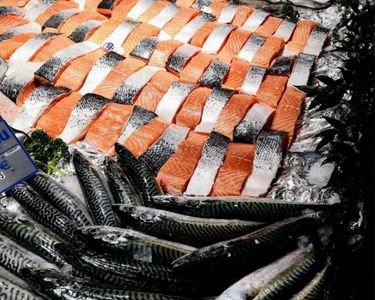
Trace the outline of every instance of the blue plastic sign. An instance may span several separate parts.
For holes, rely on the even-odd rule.
[[[0,194],[7,191],[17,184],[26,180],[37,172],[38,168],[22,144],[17,138],[14,133],[5,121],[0,118]]]

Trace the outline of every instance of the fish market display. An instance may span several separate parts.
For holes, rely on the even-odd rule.
[[[97,299],[162,300],[329,299],[328,284],[334,277],[331,266],[331,235],[341,211],[340,204],[307,202],[302,190],[299,202],[267,198],[284,167],[285,159],[310,115],[307,106],[311,101],[309,93],[305,93],[331,32],[314,18],[273,15],[268,5],[251,7],[224,0],[0,0],[0,90],[18,110],[10,126],[29,134],[29,151],[41,170],[25,182],[16,185],[0,198],[0,267],[5,270],[0,277],[0,293],[5,299],[92,300]],[[64,146],[69,157],[63,162],[58,160],[59,152],[32,139],[42,129],[50,140]]]

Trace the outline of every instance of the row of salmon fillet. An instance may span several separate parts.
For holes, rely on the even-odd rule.
[[[305,95],[294,86],[307,84],[311,69],[326,40],[327,32],[313,22],[301,21],[296,25],[273,17],[261,11],[222,2],[191,3],[187,1],[174,4],[164,1],[137,0],[133,1],[41,1],[31,0],[27,2],[2,0],[0,10],[0,55],[7,63],[8,69],[0,85],[0,90],[21,107],[20,114],[12,125],[18,129],[44,128],[52,137],[59,137],[69,143],[83,139],[103,152],[112,153],[115,142],[123,144],[152,169],[163,189],[171,193],[186,193],[192,195],[237,195],[242,194],[258,196],[266,193],[278,170],[283,152],[291,142]],[[289,28],[289,36],[279,34]]]

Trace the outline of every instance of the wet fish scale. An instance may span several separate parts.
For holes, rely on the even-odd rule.
[[[130,135],[136,130],[144,125],[148,123],[157,116],[155,113],[136,105],[135,104],[132,114],[124,127],[121,135],[118,140],[119,144],[123,144]]]
[[[168,58],[168,59],[166,63],[167,68],[177,73],[181,72],[184,67],[193,56],[201,50],[197,47],[186,44],[185,44],[181,46]]]
[[[23,14],[23,12],[19,9],[15,7],[11,6],[0,6],[0,17],[3,17],[9,15],[18,15],[22,16]]]
[[[85,159],[81,153],[75,152],[73,156],[73,162],[81,186],[90,211],[96,225],[104,225],[115,226],[117,225],[117,221],[111,206],[111,200],[100,178],[98,171]]]
[[[299,217],[295,218],[290,218],[261,228],[243,236],[218,243],[198,249],[187,255],[178,258],[172,265],[176,270],[193,270],[203,272],[211,271],[217,274],[228,274],[228,270],[235,270],[238,278],[242,277],[255,268],[260,267],[262,263],[268,262],[281,254],[290,248],[288,237],[298,234],[313,223],[313,220],[308,217]],[[253,257],[257,257],[256,261]]]
[[[300,86],[307,85],[310,77],[310,72],[315,62],[316,58],[316,56],[300,53],[297,57],[296,61],[289,79],[288,84],[290,86]]]
[[[74,44],[67,48],[63,49],[54,55],[42,65],[40,69],[35,72],[35,76],[36,76],[42,80],[51,83],[53,83],[58,75],[62,70],[67,62],[75,58],[79,57],[97,49],[99,46],[92,42],[81,42],[83,43]]]
[[[137,46],[130,52],[130,55],[146,60],[149,60],[152,54],[156,47],[159,42],[158,38],[154,37],[151,37],[143,39],[139,44],[138,42]]]
[[[240,91],[249,95],[256,95],[257,92],[262,82],[267,70],[266,68],[259,67],[255,65],[252,65],[248,72],[242,85],[240,89]]]
[[[326,41],[328,35],[330,31],[329,30],[320,26],[316,26],[313,30],[304,48],[303,52],[306,54],[315,55],[315,56],[319,56]]]
[[[125,104],[133,104],[134,100],[141,90],[147,83],[156,72],[160,71],[160,69],[156,67],[149,66],[145,66],[139,70],[128,77],[125,81],[116,91],[113,100],[118,103]]]
[[[330,205],[310,203],[296,203],[288,201],[276,200],[265,198],[258,198],[246,196],[237,196],[215,197],[211,196],[205,197],[193,196],[195,197],[163,195],[153,197],[153,205],[158,208],[176,212],[186,215],[209,218],[223,218],[264,221],[267,222],[280,220],[291,217],[299,216],[303,215],[305,211],[328,211],[335,207],[335,205]]]
[[[18,35],[30,33],[40,33],[40,25],[36,23],[32,22],[31,22],[24,25],[19,26],[11,29],[5,33],[4,34],[0,34],[0,41],[3,41],[9,39]]]
[[[12,125],[15,128],[22,130],[26,130],[30,128],[34,125],[37,120],[43,113],[58,97],[71,91],[65,88],[58,88],[43,86],[37,86],[32,92],[25,102],[18,117]]]
[[[289,74],[293,65],[294,61],[294,56],[280,56],[282,57],[277,57],[274,61],[271,66],[268,70],[268,74],[273,74],[280,75]]]
[[[9,271],[19,276],[22,269],[25,268],[39,268],[43,266],[42,261],[37,261],[29,257],[28,253],[13,245],[8,243],[0,236],[0,265]]]
[[[266,41],[266,37],[260,35],[254,34],[252,34],[249,39],[242,48],[238,55],[238,57],[239,57],[249,62],[253,61],[252,60],[255,56],[258,51],[265,42]]]
[[[81,11],[78,9],[72,9],[70,10],[65,10],[51,16],[42,26],[42,31],[47,28],[56,28],[56,29],[70,17],[74,15],[79,13]]]
[[[61,186],[55,182],[50,178],[44,174],[41,173],[34,176],[28,180],[28,183],[36,190],[45,197],[45,199],[51,202],[51,204],[71,218],[71,220],[79,226],[90,225],[92,224],[92,220],[85,207],[81,204],[81,200]]]
[[[234,134],[234,142],[250,143],[254,143],[258,135],[266,124],[270,117],[273,113],[274,109],[268,107],[263,105],[258,104],[254,104],[247,113],[243,120],[235,127]]]
[[[45,230],[41,228],[31,220],[11,213],[1,212],[0,215],[0,226],[2,234],[6,235],[10,238],[31,251],[34,252],[48,261],[55,264],[60,267],[62,267],[67,264],[64,259],[56,250],[55,246],[62,242],[56,238]]]
[[[175,153],[181,141],[185,139],[190,129],[185,127],[181,127],[177,125],[171,125],[164,133],[148,150],[138,157],[138,159],[147,165],[156,176],[161,167],[165,164],[168,159]]]
[[[68,38],[77,43],[82,42],[87,38],[91,31],[95,30],[94,29],[99,27],[102,23],[101,21],[95,20],[89,20],[83,23],[72,32],[68,37]]]
[[[253,165],[253,172],[247,180],[243,189],[242,195],[259,196],[265,194],[276,174],[282,159],[283,151],[282,151],[285,141],[286,135],[284,132],[270,131],[263,131],[259,136],[256,142],[256,147]]]
[[[67,240],[74,239],[74,233],[76,226],[68,217],[55,208],[34,191],[24,186],[16,186],[10,191],[10,195],[16,199],[16,200],[21,206],[30,216],[41,224],[49,228],[55,233],[59,236]]]
[[[83,95],[92,92],[105,78],[112,70],[114,67],[125,59],[123,56],[111,51],[103,55],[94,65],[91,69],[87,76],[84,84],[79,92]]]
[[[291,37],[296,26],[296,24],[288,21],[287,20],[283,20],[283,21],[277,30],[274,34],[275,37],[279,37],[284,39],[285,42],[287,42],[290,38]]]
[[[110,187],[114,200],[114,202],[118,204],[124,204],[141,205],[142,201],[140,197],[140,192],[133,185],[130,181],[121,167],[115,160],[111,159],[107,159],[106,164],[106,176],[107,174],[109,189]]]
[[[205,196],[210,193],[216,177],[218,170],[222,164],[230,139],[225,136],[220,134],[216,132],[212,132],[207,140],[203,149],[201,157],[195,170],[190,180],[185,193],[189,195],[198,195]]]
[[[0,277],[0,294],[2,295],[3,299],[4,300],[40,300],[43,299],[33,293],[13,283],[2,277]]]
[[[168,90],[166,94],[161,99],[155,112],[156,114],[169,123],[173,122],[175,116],[179,109],[181,105],[196,86],[195,84],[186,83],[178,82],[174,82]]]
[[[199,247],[212,244],[227,239],[237,237],[250,232],[260,227],[264,223],[238,220],[222,219],[212,219],[192,217],[153,208],[138,206],[130,206],[122,205],[116,207],[120,215],[125,223],[139,230],[160,238],[164,238],[193,245]]]
[[[126,174],[129,178],[137,187],[141,192],[143,202],[147,204],[151,202],[153,196],[158,195],[162,193],[160,188],[157,183],[151,171],[141,162],[127,149],[119,144],[115,144],[115,149],[120,163],[122,167]]]
[[[39,2],[35,3],[34,1],[30,1],[29,3],[25,5],[24,9],[25,13],[24,12],[24,17],[30,21],[35,21],[38,17],[40,15],[44,12],[50,7],[58,1],[55,0],[42,0]]]
[[[210,21],[214,19],[214,17],[210,14],[208,14],[203,12],[197,16],[184,26],[174,37],[174,39],[184,43],[188,43],[191,39],[195,32],[199,30],[203,25]]]
[[[119,228],[106,226],[88,226],[79,229],[79,234],[86,243],[93,245],[111,253],[122,254],[132,254],[135,259],[138,255],[143,252],[149,253],[151,257],[143,260],[155,263],[170,264],[172,261],[185,254],[191,253],[195,248],[190,246],[156,238],[156,237],[144,234],[144,233],[130,229]],[[110,235],[111,239],[106,238]],[[138,260],[142,260],[141,256]]]
[[[103,97],[93,94],[87,94],[81,97],[81,98],[75,106],[67,122],[63,131],[59,136],[63,140],[68,143],[70,143],[74,141],[84,134],[90,124],[98,115],[102,110],[109,102],[109,100]]]
[[[202,76],[200,83],[202,85],[208,86],[214,88],[220,88],[228,71],[230,67],[230,65],[218,60],[219,59],[214,59]]]
[[[243,29],[253,32],[255,32],[257,28],[261,25],[270,14],[267,12],[260,10],[256,10],[255,12],[251,14],[244,24],[242,26]]]
[[[221,112],[231,96],[232,96],[234,92],[226,89],[220,89],[217,88],[213,89],[204,106],[202,115],[200,123],[196,126],[195,131],[200,132],[210,133],[214,128],[217,120]]]
[[[58,33],[41,33],[36,36],[25,43],[15,51],[9,59],[10,62],[25,62],[32,58],[32,57],[36,52],[36,51],[44,45],[49,41],[61,35]]]

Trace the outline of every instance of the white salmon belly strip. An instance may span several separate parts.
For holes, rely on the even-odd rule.
[[[247,30],[253,32],[255,32],[258,27],[263,23],[270,14],[267,12],[260,10],[256,10],[255,12],[251,14],[245,22],[242,27],[242,29]]]
[[[127,17],[132,19],[136,20],[148,9],[157,1],[153,0],[139,0],[136,5],[133,7],[132,8],[127,15]]]
[[[196,86],[195,84],[186,83],[178,82],[174,82],[160,101],[155,112],[160,117],[164,120],[170,123],[172,122],[177,112],[182,104],[190,93]]]
[[[220,23],[225,23],[229,24],[232,22],[239,7],[238,5],[232,4],[228,4],[221,12],[219,17],[217,21]]]
[[[218,52],[222,47],[230,33],[235,29],[235,27],[230,25],[223,24],[219,24],[211,34],[210,34],[205,42],[202,47],[202,51],[207,52],[213,54],[217,54]]]
[[[148,22],[150,24],[161,29],[162,28],[180,11],[180,8],[173,4],[171,4],[161,10],[161,12]]]
[[[203,149],[201,157],[197,165],[186,189],[185,194],[189,195],[202,196],[206,196],[210,194],[213,185],[217,174],[219,169],[222,165],[228,146],[230,139],[216,132],[212,132],[206,142]]]

